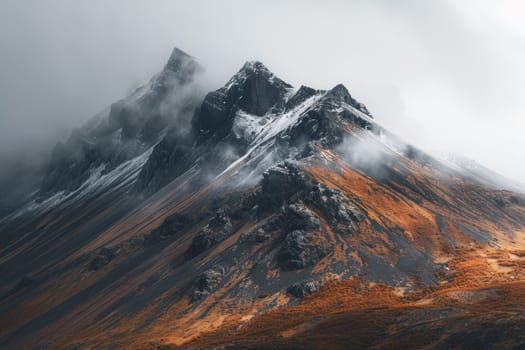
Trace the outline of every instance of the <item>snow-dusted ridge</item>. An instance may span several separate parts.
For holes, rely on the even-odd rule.
[[[79,188],[74,191],[68,192],[60,191],[43,200],[37,200],[36,198],[12,214],[3,218],[0,222],[14,219],[29,214],[33,215],[38,214],[42,214],[53,209],[63,206],[67,206],[71,200],[85,199],[100,194],[107,194],[118,190],[132,184],[136,179],[139,173],[154,149],[154,145],[138,156],[129,160],[124,162],[114,169],[104,174],[105,165],[102,165],[97,168],[90,170],[90,176]]]
[[[308,111],[312,107],[324,96],[324,93],[319,93],[309,98],[291,110],[283,114],[269,114],[265,116],[255,118],[266,118],[267,122],[258,127],[252,127],[252,130],[256,132],[248,150],[245,154],[231,164],[216,177],[218,178],[225,174],[247,159],[257,150],[259,154],[265,150],[266,143],[282,132],[286,130],[297,123],[302,115]],[[250,115],[250,120],[252,120]]]

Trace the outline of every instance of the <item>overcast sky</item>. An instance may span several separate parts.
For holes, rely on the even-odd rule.
[[[6,154],[28,145],[41,145],[62,135],[148,79],[164,65],[174,45],[199,58],[209,73],[210,88],[216,88],[227,80],[247,60],[259,59],[279,76],[297,86],[304,84],[324,90],[342,82],[357,99],[365,103],[377,119],[396,133],[424,149],[453,151],[468,156],[514,179],[525,181],[525,2],[505,0],[422,1],[418,0],[304,1],[216,1],[48,0],[0,0],[0,153]]]

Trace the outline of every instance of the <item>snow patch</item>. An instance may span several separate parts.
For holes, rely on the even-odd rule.
[[[280,115],[270,114],[266,116],[270,120],[260,128],[257,128],[258,132],[253,139],[251,146],[245,154],[231,164],[215,178],[218,178],[225,174],[252,155],[254,151],[258,150],[259,153],[264,151],[266,143],[280,133],[295,125],[302,115],[308,111],[324,94],[317,94],[307,99],[301,104],[284,114]]]
[[[34,200],[2,220],[11,220],[27,214],[40,214],[62,205],[67,205],[68,201],[73,199],[75,200],[88,198],[95,195],[103,193],[108,193],[122,188],[133,183],[151,154],[155,146],[153,146],[140,155],[121,164],[111,171],[104,174],[105,164],[95,168],[91,169],[89,178],[76,190],[68,193],[61,191],[41,201]]]

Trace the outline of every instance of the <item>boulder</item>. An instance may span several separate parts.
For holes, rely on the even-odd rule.
[[[303,269],[310,266],[313,266],[329,253],[330,250],[328,244],[319,237],[319,233],[309,232],[302,230],[294,230],[286,234],[284,241],[277,255],[277,260],[279,267],[283,270],[294,270]]]
[[[319,280],[309,280],[307,281],[303,281],[292,285],[287,288],[287,293],[295,297],[303,297],[307,295],[311,294],[319,290],[324,285],[323,281]]]
[[[190,259],[200,254],[216,244],[222,241],[232,234],[233,228],[231,221],[225,209],[221,208],[217,210],[216,214],[203,229],[199,232],[192,242],[186,253],[186,258]]]

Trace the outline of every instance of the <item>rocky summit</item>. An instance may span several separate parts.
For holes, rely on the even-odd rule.
[[[476,348],[482,344],[497,348],[513,348],[523,344],[525,283],[525,196],[520,186],[492,172],[462,162],[431,156],[387,131],[342,83],[326,90],[287,84],[259,61],[248,62],[222,87],[209,93],[202,90],[203,69],[197,59],[175,48],[163,70],[122,100],[117,101],[70,134],[68,141],[57,144],[41,175],[39,190],[25,194],[0,219],[0,349],[27,349],[325,348]]]

